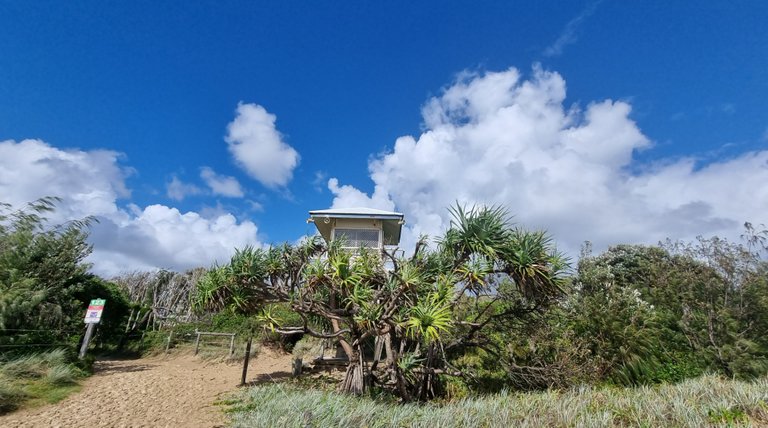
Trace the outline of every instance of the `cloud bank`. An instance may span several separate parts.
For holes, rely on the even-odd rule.
[[[420,234],[439,235],[450,223],[447,208],[457,201],[468,204],[503,204],[515,215],[514,220],[526,227],[548,229],[564,249],[574,255],[583,241],[591,240],[599,250],[616,243],[655,243],[667,237],[688,239],[700,234],[737,237],[744,221],[766,223],[768,197],[768,151],[752,152],[700,166],[695,158],[660,160],[652,164],[640,164],[633,158],[635,152],[651,148],[651,143],[630,117],[631,107],[627,102],[610,100],[595,101],[583,107],[565,105],[566,85],[561,75],[536,68],[527,80],[515,69],[480,74],[464,73],[439,96],[428,100],[422,110],[425,131],[417,137],[405,136],[397,139],[391,152],[372,158],[368,169],[375,188],[371,196],[332,177],[327,184],[334,196],[333,207],[368,206],[383,209],[398,209],[407,215],[403,247],[410,247]]]
[[[88,261],[94,263],[94,273],[109,276],[126,270],[164,268],[181,270],[227,260],[236,247],[259,244],[256,225],[249,221],[238,222],[231,214],[220,214],[207,219],[194,212],[182,213],[175,208],[161,205],[152,205],[142,208],[130,204],[126,210],[119,207],[116,201],[131,196],[125,185],[125,179],[132,171],[119,165],[120,154],[112,151],[98,150],[90,151],[57,149],[41,140],[0,141],[0,199],[17,207],[44,196],[57,196],[63,199],[56,212],[49,216],[55,223],[94,215],[100,222],[93,227],[89,240],[94,246],[94,251]],[[173,194],[171,181],[168,194]]]
[[[275,127],[276,116],[270,113],[260,105],[240,103],[236,110],[236,118],[228,124],[225,138],[230,152],[239,166],[252,177],[266,186],[271,188],[284,187],[291,180],[294,168],[298,165],[300,157],[297,151],[292,147],[284,142],[281,134]]]

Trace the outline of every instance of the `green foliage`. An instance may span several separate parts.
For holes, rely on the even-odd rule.
[[[107,299],[104,317],[95,340],[98,345],[117,341],[120,325],[127,315],[128,307],[126,298],[118,288],[87,272],[89,266],[82,261],[91,253],[90,245],[86,242],[88,225],[93,219],[74,221],[61,225],[49,225],[44,215],[54,210],[57,198],[44,198],[18,210],[6,204],[0,204],[0,353],[17,352],[27,352],[26,345],[76,345],[83,330],[82,320],[89,300],[95,298]]]
[[[225,332],[234,333],[240,336],[246,336],[252,332],[253,328],[253,321],[246,315],[233,313],[224,311],[213,315],[209,324],[199,326],[200,331],[201,330],[216,332]]]
[[[73,390],[77,380],[86,373],[71,362],[72,355],[61,349],[48,352],[26,355],[7,360],[0,360],[0,414],[16,409],[25,401],[31,400],[49,402],[57,401]]]
[[[19,407],[20,403],[27,397],[20,385],[11,381],[7,376],[0,374],[0,414],[2,414],[13,410]]]
[[[726,408],[718,407],[708,411],[709,420],[711,423],[720,424],[724,423],[731,427],[735,424],[742,424],[749,421],[749,417],[745,411],[738,407],[732,407]]]
[[[768,342],[765,338],[768,294],[766,262],[756,253],[741,245],[733,244],[719,238],[701,239],[694,243],[668,242],[661,247],[632,246],[624,245],[611,248],[599,257],[582,257],[576,282],[579,293],[569,305],[575,330],[584,340],[603,377],[620,384],[678,381],[709,371],[717,371],[729,376],[752,378],[768,373]]]
[[[451,314],[449,306],[445,305],[441,306],[433,302],[421,302],[411,308],[411,315],[407,322],[407,327],[408,331],[412,337],[422,337],[429,343],[440,339],[441,334],[446,332],[450,329],[451,321]]]
[[[138,355],[150,355],[164,352],[167,344],[168,332],[159,330],[157,331],[146,331],[141,334],[139,338],[133,340],[125,347],[124,352],[134,353]],[[175,342],[178,342],[179,338],[183,333],[181,332],[175,332],[176,338]]]

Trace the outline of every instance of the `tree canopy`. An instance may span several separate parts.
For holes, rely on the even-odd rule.
[[[257,314],[264,324],[283,334],[302,334],[337,340],[348,360],[347,374],[340,389],[360,394],[373,385],[389,390],[405,400],[428,399],[440,393],[440,375],[464,375],[449,363],[452,354],[469,347],[483,347],[493,351],[495,344],[490,335],[499,323],[545,309],[564,293],[567,264],[546,233],[527,231],[512,224],[506,211],[499,207],[476,207],[469,209],[458,206],[452,210],[453,222],[432,250],[426,238],[421,239],[410,258],[396,257],[386,251],[347,251],[337,240],[327,245],[315,237],[298,244],[262,249],[246,248],[237,251],[228,264],[211,269],[199,282],[194,301],[196,307]],[[268,304],[286,302],[300,317],[302,325],[287,325],[272,316]],[[366,347],[374,348],[373,359]]]

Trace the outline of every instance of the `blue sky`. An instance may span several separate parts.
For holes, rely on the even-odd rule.
[[[103,220],[93,233],[95,270],[106,274],[136,268],[206,266],[238,246],[295,240],[314,229],[304,223],[308,210],[357,204],[404,211],[408,220],[405,247],[420,233],[438,234],[447,224],[446,206],[453,201],[505,204],[525,226],[549,229],[570,253],[586,238],[601,247],[620,242],[654,242],[664,237],[685,238],[716,233],[736,237],[743,222],[766,223],[768,134],[768,4],[759,1],[631,2],[627,1],[341,2],[322,5],[310,2],[0,2],[0,199],[17,204],[52,193],[63,197],[62,217],[95,215]],[[396,140],[411,135],[413,144]]]

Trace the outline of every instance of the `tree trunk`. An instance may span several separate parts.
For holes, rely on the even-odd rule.
[[[426,401],[434,398],[439,395],[440,383],[440,379],[433,371],[435,364],[438,360],[437,355],[437,350],[433,342],[428,347],[427,356],[425,364],[425,371],[421,375],[421,383],[419,387],[418,396],[419,400]]]
[[[338,341],[341,346],[349,359],[351,360],[353,352],[352,346],[345,340],[339,337]],[[341,329],[339,321],[335,319],[330,319],[333,333],[338,333]],[[336,309],[337,305],[335,293],[331,293],[330,300],[330,306],[332,309]]]
[[[349,356],[349,364],[346,371],[344,379],[340,387],[341,392],[350,393],[357,395],[362,395],[368,389],[370,382],[370,378],[365,361],[364,362],[362,347],[360,344],[356,344],[354,348],[351,356]]]

